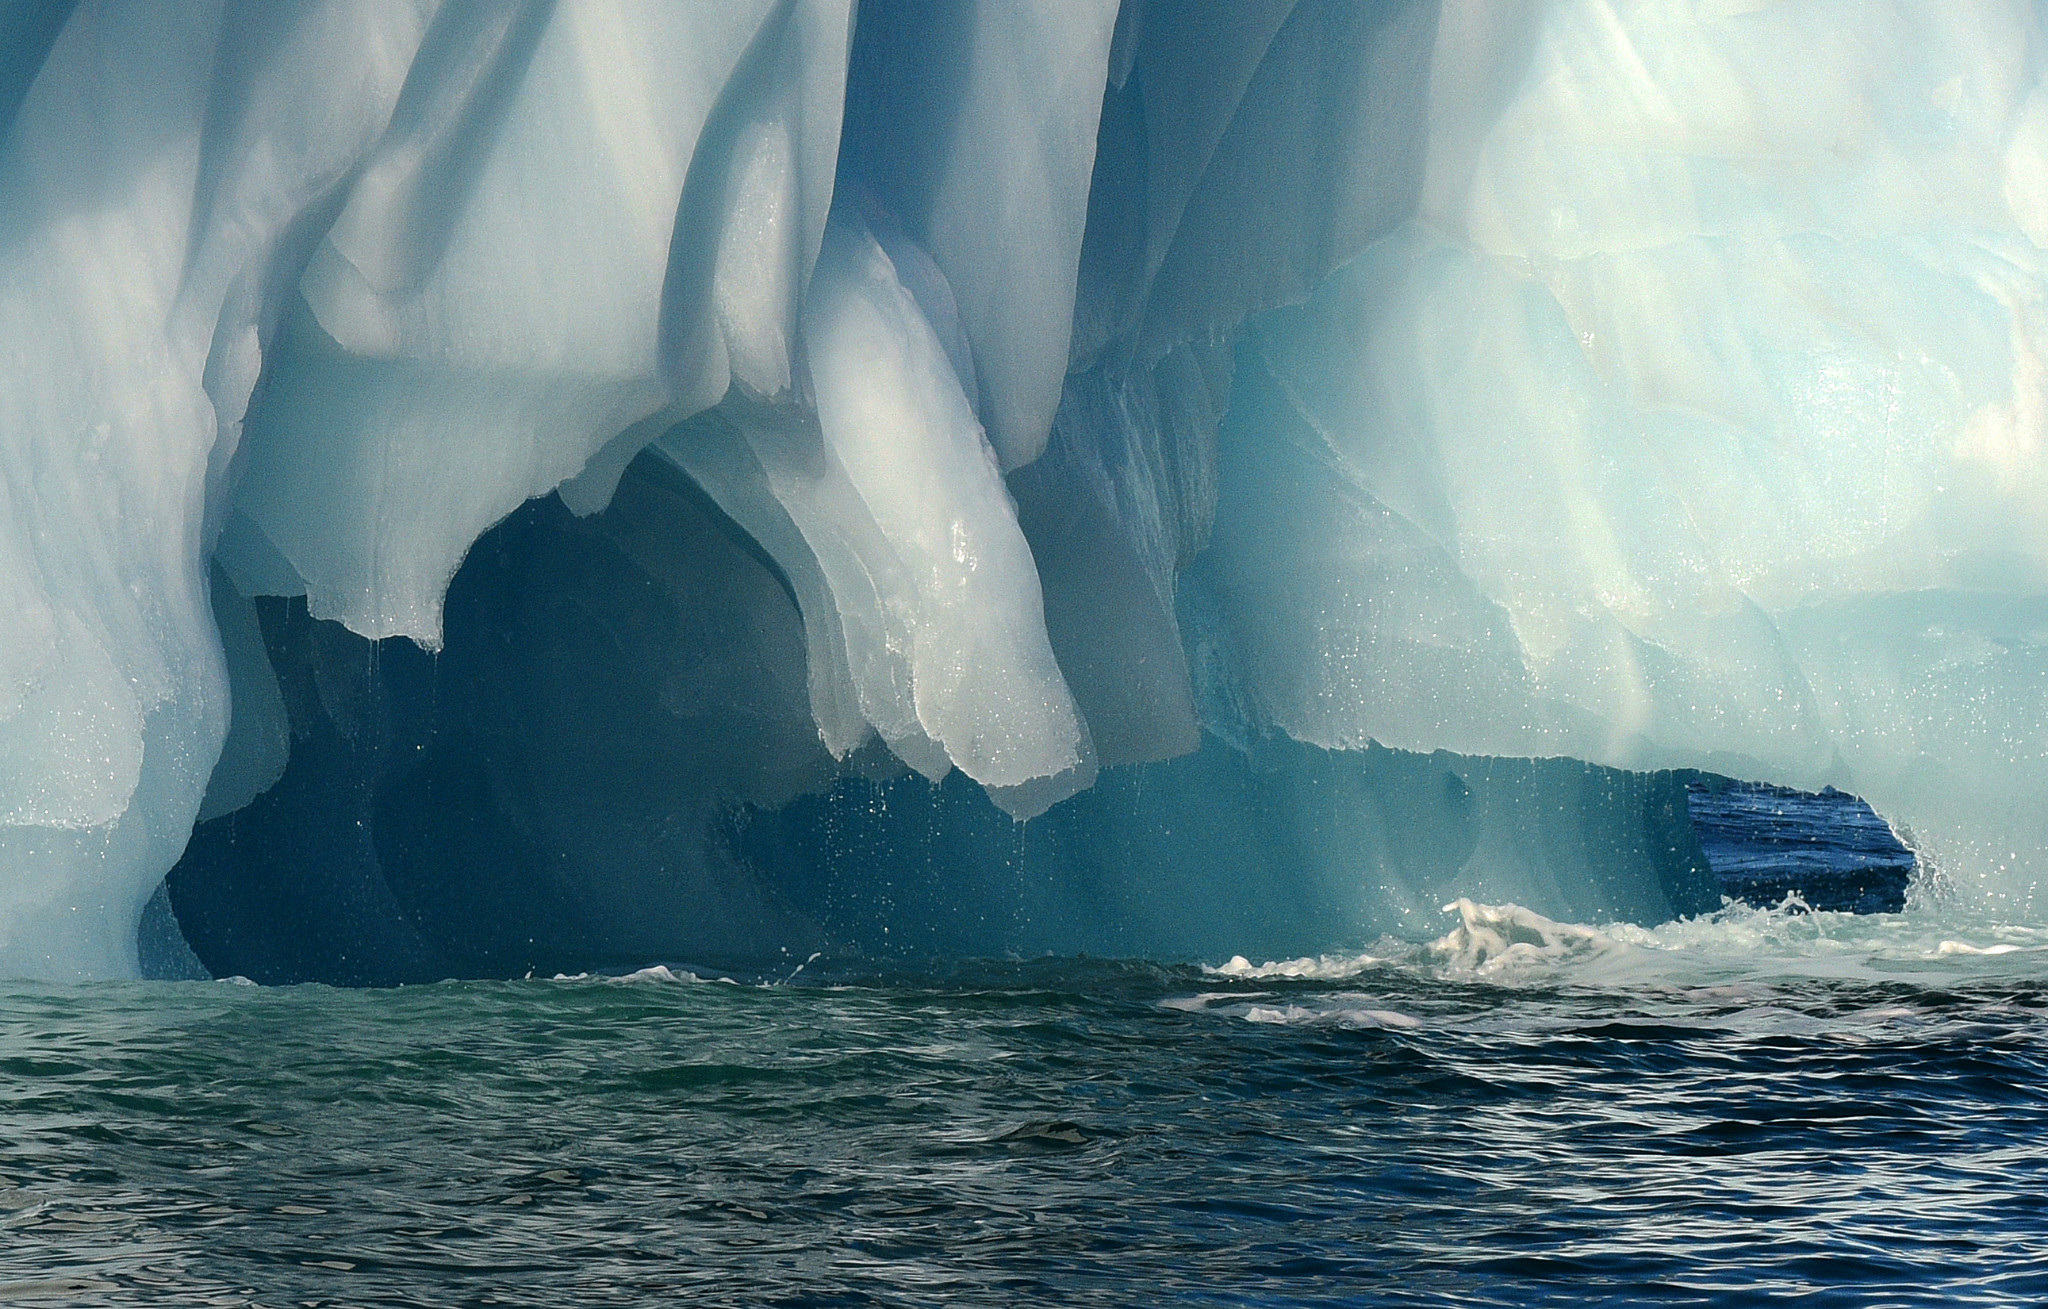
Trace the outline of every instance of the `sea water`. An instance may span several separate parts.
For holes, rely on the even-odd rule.
[[[890,973],[824,957],[771,975],[728,978],[671,964],[638,973],[359,991],[214,982],[15,986],[0,995],[0,1302],[79,1305],[1140,1304],[2040,1304],[2048,1295],[2048,930],[1968,925],[1931,902],[1892,916],[1805,912],[1797,902],[1661,926],[1555,924],[1507,906],[1452,905],[1440,940],[1307,960],[1218,960],[1205,967],[1063,959],[961,963]]]

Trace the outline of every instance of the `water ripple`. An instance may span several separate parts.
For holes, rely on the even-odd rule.
[[[828,1304],[1736,1304],[1796,1296],[1821,1304],[2038,1305],[2048,1292],[2048,972],[2013,955],[1938,954],[1877,923],[1889,954],[1811,948],[1834,925],[1741,919],[1721,934],[1781,941],[1742,967],[1675,930],[1610,929],[1490,975],[1442,950],[1380,943],[1368,964],[1203,970],[1080,961],[966,965],[881,977],[822,961],[796,986],[621,984],[606,979],[450,984],[375,993],[178,983],[19,989],[0,995],[0,1301],[75,1305]]]

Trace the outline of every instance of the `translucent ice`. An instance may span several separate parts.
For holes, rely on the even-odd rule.
[[[733,376],[758,391],[787,389],[790,317],[822,227],[845,56],[846,4],[684,6],[609,0],[568,6],[448,6],[439,12],[391,126],[300,279],[308,311],[293,317],[252,430],[237,506],[304,578],[313,610],[369,635],[405,635],[438,645],[441,596],[471,540],[521,502],[576,476],[602,447],[634,429],[644,445],[661,427],[635,427],[663,410],[681,416],[717,401]],[[679,226],[689,255],[664,286]],[[609,487],[586,488],[586,502],[600,505]],[[610,460],[613,482],[631,448]],[[687,178],[699,192],[679,209]]]
[[[848,729],[843,708],[851,702],[899,756],[935,780],[956,764],[1026,818],[1092,781],[1093,753],[1046,637],[1038,575],[988,440],[970,407],[944,343],[864,221],[848,207],[834,216],[809,294],[803,327],[815,413],[730,403],[711,421],[680,429],[661,445],[774,554],[792,581],[812,645],[843,640],[844,655],[813,656],[812,695],[828,745],[844,755],[865,731]]]
[[[431,778],[354,739],[355,713],[289,704],[276,683],[320,687],[311,631],[442,645],[444,597],[475,542],[517,510],[613,570],[578,599],[566,565],[533,583],[626,654],[588,663],[637,684],[501,706],[448,736],[529,761],[513,825],[599,869],[618,848],[677,850],[709,902],[762,915],[781,892],[724,877],[754,806],[761,831],[807,832],[791,806],[926,790],[973,809],[960,865],[993,878],[1011,818],[1041,814],[1076,873],[1157,857],[1130,886],[1208,886],[1224,904],[1234,858],[1341,895],[1326,922],[1381,927],[1424,886],[1360,873],[1378,836],[1319,799],[1375,776],[1475,843],[1426,878],[1428,906],[1483,894],[1557,912],[1662,915],[1695,903],[1622,782],[1571,760],[1853,787],[1906,826],[1965,903],[2038,918],[2048,816],[2048,49],[2037,4],[1356,0],[823,0],[102,4],[20,3],[0,14],[0,971],[72,975],[131,971],[136,919],[192,828],[281,786],[268,831],[360,765],[426,813],[484,765],[438,756]],[[642,734],[693,760],[690,730],[620,721],[626,703],[776,744],[637,779],[646,843],[611,846],[575,821],[600,770],[548,766],[579,741],[575,703],[595,737]],[[1606,797],[1495,841],[1436,775],[1409,777],[1381,746],[1566,760],[1473,762],[1459,783],[1500,816],[1531,796]],[[476,609],[574,651],[581,636],[500,600]],[[1186,945],[1185,922],[1132,894],[1112,911]],[[327,833],[351,861],[383,859],[354,810]],[[411,662],[365,700],[411,713]],[[303,719],[333,728],[319,763],[295,736]],[[392,864],[428,881],[435,850],[407,847]],[[1107,918],[1059,941],[1122,941]]]
[[[49,975],[120,973],[134,969],[134,924],[163,870],[182,847],[227,727],[226,680],[207,595],[206,559],[245,406],[300,257],[301,217],[330,203],[388,119],[424,23],[411,6],[335,3],[297,14],[267,8],[82,6],[71,13],[19,103],[0,160],[0,610],[0,968]]]
[[[964,3],[913,2],[869,8],[855,58],[862,93],[849,107],[847,158],[855,178],[873,190],[931,256],[951,286],[979,380],[977,406],[1005,470],[1031,462],[1045,446],[1067,365],[1076,285],[1116,3],[1111,0],[968,0]]]
[[[1250,693],[1274,723],[1304,739],[1574,755],[1638,768],[1681,760],[1803,785],[1853,785],[1914,831],[1953,878],[2033,912],[2035,875],[1999,872],[2048,850],[2038,798],[2048,784],[2048,656],[2039,622],[2048,586],[2048,256],[2043,249],[2041,32],[2028,6],[1876,5],[1847,16],[1819,3],[1703,10],[1568,0],[1513,22],[1484,5],[1445,14],[1424,217],[1249,334],[1229,426],[1212,580],[1230,600]],[[1470,69],[1521,69],[1514,83],[1474,82]]]

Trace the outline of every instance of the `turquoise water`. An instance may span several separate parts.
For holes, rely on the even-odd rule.
[[[138,1305],[734,1305],[1748,1303],[1802,1296],[1839,1304],[2037,1304],[2048,1298],[2048,935],[2017,929],[1969,934],[1929,917],[1729,913],[1660,930],[1574,928],[1468,905],[1466,920],[1434,947],[1387,946],[1370,955],[1197,968],[1047,959],[875,976],[821,959],[793,979],[692,980],[686,972],[355,991],[210,982],[15,988],[0,1001],[0,1302]]]

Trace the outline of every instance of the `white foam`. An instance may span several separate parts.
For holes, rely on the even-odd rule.
[[[1205,972],[1235,978],[1280,978],[1326,980],[1345,980],[1384,964],[1386,960],[1371,954],[1327,954],[1254,965],[1242,955],[1234,956],[1221,966],[1203,968]]]
[[[702,983],[705,979],[687,970],[673,970],[667,966],[657,964],[622,975],[614,980],[624,983],[655,982],[678,984]]]
[[[1225,1002],[1236,1003],[1265,996],[1265,992],[1205,992],[1193,996],[1169,998],[1160,1002],[1161,1007],[1188,1013],[1201,1013],[1214,1003]]]
[[[1341,989],[1321,999],[1293,1001],[1322,1013],[1349,1006],[1342,993],[1369,982],[1399,985],[1457,980],[1510,987],[1572,985],[1642,993],[1679,992],[1718,1003],[1765,1003],[1778,985],[1807,978],[1873,982],[1911,978],[1944,983],[1976,976],[2048,976],[2048,927],[1970,922],[1951,910],[1921,907],[1903,914],[1865,915],[1811,911],[1790,898],[1784,905],[1764,910],[1732,902],[1717,912],[1650,927],[1628,923],[1589,925],[1557,922],[1514,905],[1488,905],[1464,899],[1444,908],[1459,917],[1452,930],[1428,944],[1381,942],[1357,969],[1332,966],[1346,956],[1253,964],[1241,956],[1203,972],[1211,976],[1330,983]],[[1213,992],[1187,1002],[1191,1010],[1220,1010],[1258,998],[1256,993]],[[1975,941],[1957,938],[1962,927]]]
[[[1955,940],[1942,940],[1934,951],[1938,955],[1967,955],[1990,956],[2017,953],[2030,948],[2005,943],[1982,947]],[[2036,946],[2031,949],[2041,949],[2048,948]]]
[[[1383,1029],[1412,1030],[1424,1026],[1421,1019],[1391,1010],[1355,1008],[1321,1008],[1299,1005],[1273,1007],[1253,1005],[1242,1013],[1244,1021],[1260,1024],[1291,1026],[1310,1025],[1331,1025],[1357,1029]]]

